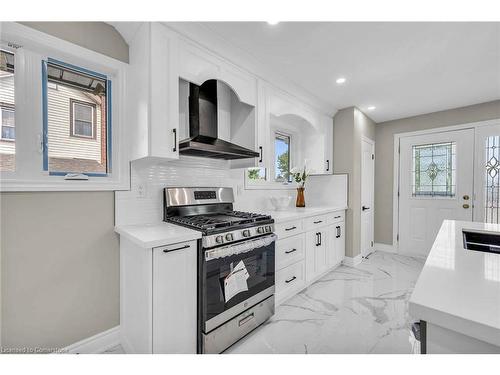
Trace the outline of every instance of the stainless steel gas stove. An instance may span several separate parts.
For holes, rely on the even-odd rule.
[[[274,222],[270,215],[233,211],[234,196],[231,188],[165,188],[164,193],[164,220],[202,232],[202,238],[199,242],[198,257],[198,352],[203,353],[219,353],[223,351],[261,324],[274,314],[275,266],[275,247]]]

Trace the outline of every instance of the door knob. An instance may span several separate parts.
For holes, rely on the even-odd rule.
[[[370,207],[364,206],[362,206],[362,211],[365,211],[370,209]]]
[[[463,198],[465,200],[469,200],[470,199],[469,195],[464,195]]]
[[[469,204],[463,204],[463,208],[466,209],[468,209],[470,207]]]

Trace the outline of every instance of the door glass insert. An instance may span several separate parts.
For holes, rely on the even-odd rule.
[[[455,142],[442,143],[419,145],[412,146],[413,167],[412,171],[413,191],[413,196],[444,197],[454,197],[456,184],[456,146]]]
[[[491,136],[486,138],[485,143],[486,162],[485,165],[485,195],[484,203],[485,211],[485,222],[498,224],[499,222],[500,207],[499,200],[500,176],[500,136]]]

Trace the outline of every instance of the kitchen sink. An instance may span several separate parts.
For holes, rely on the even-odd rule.
[[[471,230],[462,230],[463,236],[464,248],[468,250],[487,252],[493,253],[500,254],[500,233],[496,232],[473,231]]]

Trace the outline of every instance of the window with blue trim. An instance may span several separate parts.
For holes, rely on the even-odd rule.
[[[111,82],[105,75],[51,59],[43,61],[42,72],[44,121],[43,126],[44,147],[43,168],[51,175],[65,175],[69,173],[79,173],[91,176],[106,176],[110,173],[111,159]]]

